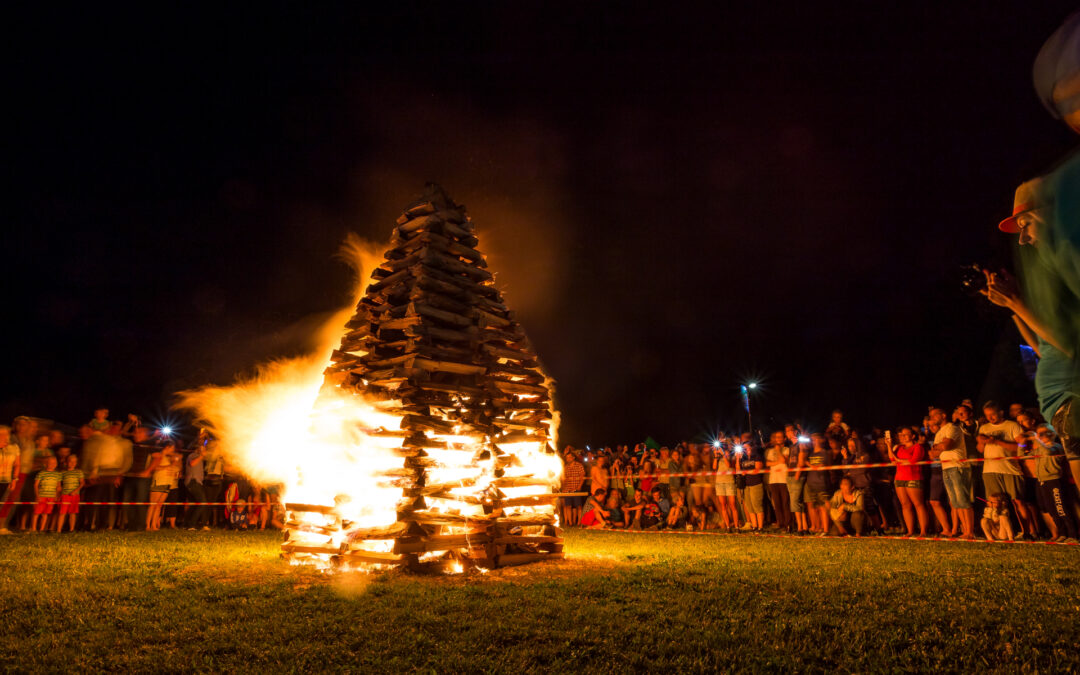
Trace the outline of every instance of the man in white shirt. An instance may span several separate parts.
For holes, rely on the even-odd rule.
[[[972,499],[972,474],[970,465],[966,464],[967,454],[963,431],[959,426],[947,421],[947,416],[944,410],[933,407],[929,412],[931,429],[937,429],[930,452],[931,458],[942,460],[942,476],[951,506],[957,515],[965,540],[974,540],[974,515]]]
[[[1025,502],[1021,470],[1018,460],[1010,459],[1018,456],[1018,440],[1024,433],[1022,428],[1014,421],[1006,419],[1000,406],[991,400],[984,404],[983,409],[987,422],[980,426],[977,438],[977,451],[984,456],[983,477],[985,493],[991,495],[1000,493],[1007,494],[1015,505],[1018,518],[1025,531],[1024,538],[1034,539],[1034,533],[1038,531],[1032,511]]]

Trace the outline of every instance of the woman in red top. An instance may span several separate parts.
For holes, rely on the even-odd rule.
[[[916,435],[910,427],[904,427],[899,430],[898,435],[899,445],[889,448],[889,456],[891,461],[897,464],[895,483],[896,492],[901,504],[908,537],[914,536],[914,521],[917,514],[921,537],[927,536],[928,512],[923,498],[922,467],[916,463],[923,460],[927,457],[926,449],[916,441]]]
[[[639,487],[646,495],[650,494],[653,487],[657,482],[657,475],[652,461],[645,461],[640,476],[640,482]]]

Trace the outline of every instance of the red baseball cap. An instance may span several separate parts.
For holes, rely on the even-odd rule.
[[[1021,229],[1016,221],[1019,216],[1038,207],[1037,198],[1037,191],[1042,179],[1035,178],[1020,185],[1016,190],[1012,215],[999,223],[999,230],[1008,233],[1019,233]]]

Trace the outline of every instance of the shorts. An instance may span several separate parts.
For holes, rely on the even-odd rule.
[[[946,500],[947,496],[942,473],[933,472],[929,482],[929,501],[936,502],[942,502]]]
[[[988,497],[998,493],[1006,494],[1014,500],[1019,500],[1024,501],[1024,495],[1021,477],[1016,475],[996,473],[983,473],[983,481],[986,494]]]
[[[800,478],[788,477],[787,482],[790,511],[793,513],[805,513],[806,507],[804,500],[804,494],[805,478]]]
[[[586,497],[582,495],[576,496],[562,497],[564,507],[580,509],[584,505]]]
[[[80,495],[76,493],[66,495],[62,495],[60,499],[60,515],[75,514],[79,514]]]
[[[597,521],[596,513],[595,509],[582,515],[580,522],[580,526],[589,526],[595,524]]]
[[[923,480],[895,480],[895,487],[900,488],[914,489],[923,490]]]
[[[55,498],[50,498],[44,497],[38,499],[34,507],[34,515],[51,515],[54,507],[58,500]]]
[[[971,498],[972,474],[968,467],[948,468],[943,470],[943,478],[949,501],[953,508],[966,509],[971,509],[973,505]]]
[[[729,482],[727,483],[715,483],[714,488],[715,492],[718,497],[735,497],[735,482]]]
[[[1023,491],[1021,499],[1028,503],[1036,503],[1038,498],[1038,486],[1039,482],[1036,478],[1028,476],[1023,476]]]
[[[805,484],[803,492],[803,498],[806,505],[818,507],[828,504],[832,495],[826,486],[818,484],[813,485]]]
[[[744,510],[748,513],[757,514],[764,513],[764,506],[763,502],[764,494],[764,487],[761,483],[757,485],[749,486],[745,487],[744,502]]]
[[[1080,405],[1076,405],[1077,397],[1072,397],[1058,409],[1052,417],[1051,424],[1059,436],[1067,459],[1071,461],[1080,460]]]
[[[168,493],[172,489],[171,485],[167,484],[165,485],[152,485],[150,489],[150,493]]]

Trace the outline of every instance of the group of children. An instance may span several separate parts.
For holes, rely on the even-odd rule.
[[[66,519],[70,531],[74,531],[80,502],[80,492],[85,483],[84,472],[78,468],[78,456],[69,454],[65,459],[64,471],[57,471],[58,462],[55,456],[50,456],[45,459],[44,469],[37,474],[34,484],[35,503],[31,523],[31,531],[47,531],[51,529],[58,533],[62,531]]]

